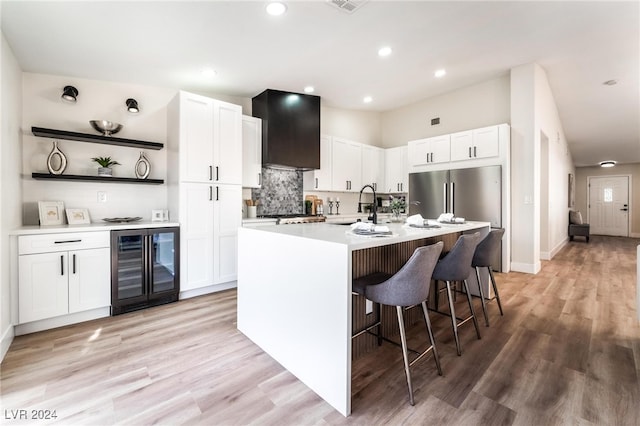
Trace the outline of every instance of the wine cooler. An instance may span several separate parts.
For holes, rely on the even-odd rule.
[[[174,227],[160,228],[136,229],[111,231],[112,299],[111,315],[116,315],[148,307],[177,301],[179,293],[179,227]]]

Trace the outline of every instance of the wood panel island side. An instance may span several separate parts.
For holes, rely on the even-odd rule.
[[[351,411],[351,363],[353,353],[367,348],[352,348],[352,322],[353,313],[351,287],[352,278],[377,270],[393,273],[399,269],[418,246],[444,241],[448,250],[462,233],[481,231],[484,236],[490,231],[490,224],[486,222],[468,222],[464,224],[444,225],[438,229],[411,228],[401,224],[388,224],[393,236],[372,238],[349,234],[349,227],[335,224],[319,223],[265,226],[257,228],[240,228],[238,235],[238,280],[237,295],[238,329],[343,415],[348,416]],[[476,281],[471,273],[470,286]]]

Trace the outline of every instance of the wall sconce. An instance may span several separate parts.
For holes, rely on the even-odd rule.
[[[79,93],[77,89],[75,87],[71,86],[65,86],[63,90],[63,93],[61,97],[64,100],[68,102],[74,103],[77,101],[77,97]]]
[[[137,113],[139,112],[139,108],[138,104],[136,100],[132,98],[130,98],[126,100],[126,104],[128,112],[133,113]]]

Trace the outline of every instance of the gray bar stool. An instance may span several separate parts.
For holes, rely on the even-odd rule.
[[[471,270],[471,262],[477,245],[480,239],[480,233],[461,235],[451,250],[443,258],[439,260],[434,270],[432,277],[436,282],[436,297],[439,292],[438,285],[438,281],[445,281],[448,300],[450,309],[449,313],[439,311],[436,304],[436,312],[450,316],[458,355],[462,354],[458,333],[458,327],[472,319],[475,327],[478,339],[482,338],[481,337],[471,297],[468,286],[467,279]],[[466,293],[470,310],[470,316],[463,319],[456,316],[451,286],[451,282],[462,281],[464,286],[463,291]]]
[[[398,272],[391,276],[383,273],[375,273],[353,280],[352,287],[353,291],[364,295],[368,299],[380,305],[396,306],[402,349],[405,373],[409,394],[410,404],[414,405],[413,391],[410,370],[410,366],[432,351],[438,373],[442,376],[442,372],[429,318],[426,304],[429,294],[432,273],[443,247],[443,243],[439,242],[432,245],[417,248],[409,259]],[[429,342],[429,347],[417,356],[413,361],[409,362],[403,312],[404,308],[413,306],[421,304],[428,334]],[[368,328],[374,327],[379,324],[374,324]]]
[[[500,243],[505,232],[505,229],[493,229],[477,246],[472,261],[472,265],[475,269],[477,278],[486,326],[489,326],[489,322],[487,310],[480,277],[480,268],[487,268],[494,291],[496,299],[501,315],[503,315],[503,311],[498,291],[492,269],[492,260],[500,247]]]

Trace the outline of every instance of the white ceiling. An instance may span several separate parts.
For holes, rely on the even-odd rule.
[[[595,165],[601,160],[612,159],[622,163],[640,162],[640,5],[639,1],[495,2],[370,1],[350,15],[322,1],[287,1],[288,12],[280,17],[267,16],[264,1],[33,2],[2,0],[2,30],[24,71],[210,92],[250,98],[267,88],[301,92],[306,85],[313,85],[326,106],[369,111],[385,111],[508,73],[513,66],[536,62],[546,70],[576,166]],[[377,50],[384,45],[392,46],[393,54],[386,58],[377,57]],[[217,70],[216,78],[204,78],[200,71],[207,66]],[[433,77],[434,70],[445,67],[448,75],[440,80]],[[617,79],[619,84],[605,87],[604,80]],[[370,104],[361,103],[365,94],[374,97]]]

